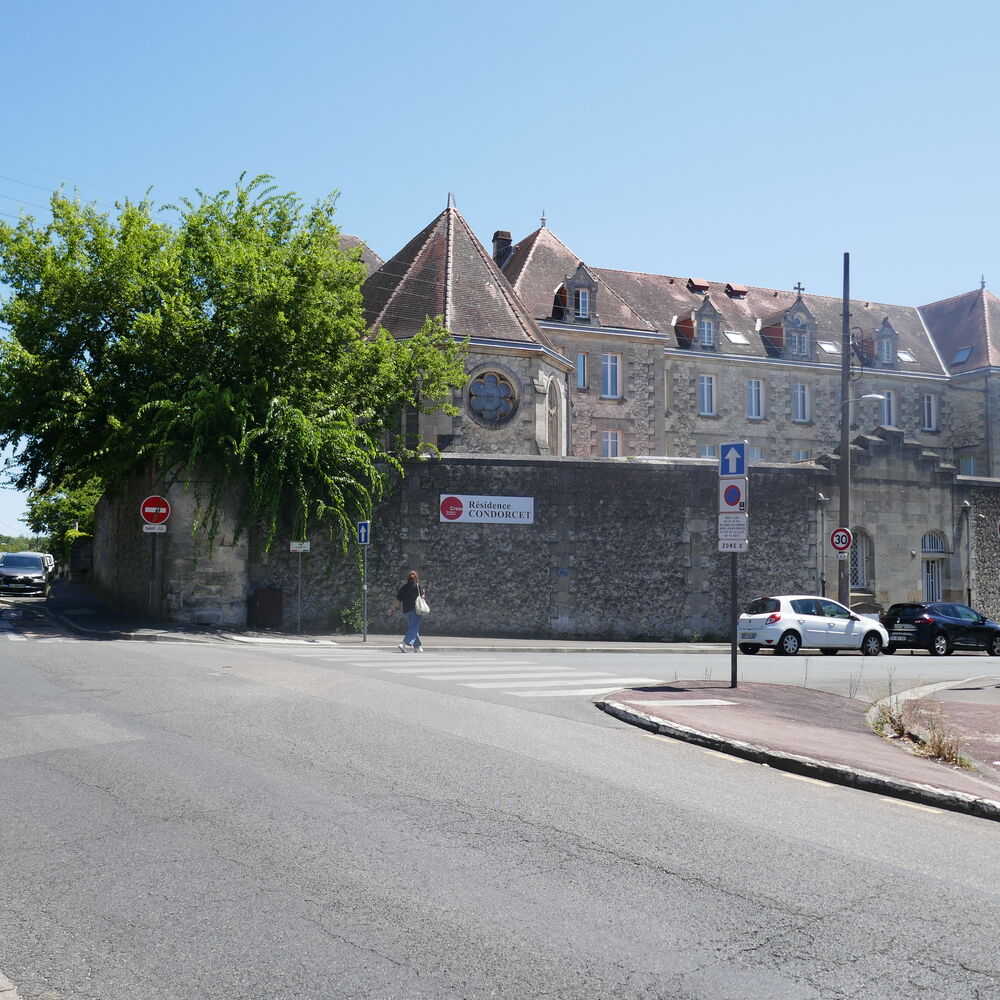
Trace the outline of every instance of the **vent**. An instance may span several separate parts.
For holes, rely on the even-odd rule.
[[[689,291],[700,293],[707,293],[711,284],[704,279],[692,278],[687,279],[687,287]]]
[[[729,283],[726,287],[726,292],[729,297],[735,299],[741,299],[745,298],[749,290],[748,286]]]

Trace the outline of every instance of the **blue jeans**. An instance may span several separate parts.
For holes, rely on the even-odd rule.
[[[403,640],[404,644],[412,645],[417,649],[422,645],[419,634],[421,618],[414,609],[405,613],[407,617],[408,627]]]

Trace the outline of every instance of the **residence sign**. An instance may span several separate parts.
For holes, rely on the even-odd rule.
[[[456,523],[467,522],[514,524],[534,524],[534,497],[481,496],[469,495],[441,494],[440,499],[440,521]]]

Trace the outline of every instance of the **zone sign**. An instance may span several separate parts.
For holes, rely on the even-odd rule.
[[[838,552],[847,552],[851,547],[853,543],[853,534],[849,529],[843,528],[837,528],[831,533],[830,540],[832,547]]]

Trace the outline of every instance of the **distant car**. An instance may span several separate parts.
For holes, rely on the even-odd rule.
[[[882,622],[889,634],[885,652],[893,653],[899,648],[925,648],[933,655],[949,655],[957,649],[986,650],[991,656],[1000,656],[1000,625],[966,605],[948,602],[913,602],[892,604],[881,618]]]
[[[841,604],[825,597],[804,595],[787,595],[760,598],[750,603],[746,612],[739,617],[737,626],[740,651],[751,656],[763,648],[772,648],[777,655],[794,655],[802,648],[816,648],[825,654],[832,655],[843,649],[858,649],[865,655],[878,655],[888,641],[888,633],[878,620],[857,615]]]
[[[1,553],[0,558],[0,591],[8,591],[14,593],[38,593],[48,597],[52,573],[43,554],[33,553]]]

